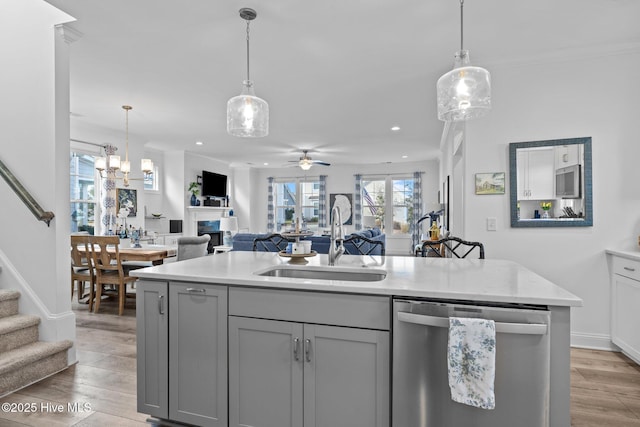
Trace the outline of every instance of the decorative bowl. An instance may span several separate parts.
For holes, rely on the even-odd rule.
[[[151,215],[155,218],[159,218],[163,215],[160,213],[152,213]]]

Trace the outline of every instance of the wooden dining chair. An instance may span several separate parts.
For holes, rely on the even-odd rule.
[[[92,303],[95,281],[95,274],[89,249],[89,235],[71,235],[71,299],[73,299],[74,291],[74,287],[77,291],[78,303],[84,296],[85,283],[89,282],[90,311]],[[79,250],[81,247],[84,251],[83,253]]]
[[[104,285],[112,285],[117,287],[119,307],[119,315],[123,314],[126,295],[126,285],[134,283],[138,278],[125,274],[119,254],[119,244],[120,240],[118,236],[93,236],[89,238],[89,243],[92,248],[92,257],[96,273],[96,287],[94,313],[98,312]]]

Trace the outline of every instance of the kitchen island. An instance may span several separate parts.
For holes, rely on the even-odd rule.
[[[392,377],[391,365],[393,336],[392,301],[398,298],[427,299],[431,301],[451,301],[482,305],[507,304],[543,308],[551,313],[547,332],[550,345],[548,383],[549,426],[569,425],[569,334],[570,308],[582,305],[579,298],[518,264],[502,260],[463,260],[403,257],[342,256],[334,267],[327,267],[327,255],[311,256],[307,265],[293,265],[273,252],[232,252],[138,270],[131,273],[141,278],[137,285],[138,369],[138,410],[157,418],[198,425],[224,426],[261,425],[296,426],[391,426]]]

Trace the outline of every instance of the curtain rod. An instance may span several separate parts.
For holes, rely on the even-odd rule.
[[[395,173],[379,174],[374,174],[362,173],[352,175],[355,176],[359,175],[363,177],[371,177],[384,176],[384,177],[388,176],[392,176],[411,175],[417,172],[421,174],[422,174],[426,173],[423,171],[418,171],[414,172],[399,172]]]
[[[73,142],[81,143],[91,145],[100,147],[105,148],[106,146],[106,144],[101,144],[85,141],[70,138],[70,141]]]

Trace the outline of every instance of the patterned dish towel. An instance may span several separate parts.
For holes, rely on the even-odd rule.
[[[450,317],[449,321],[448,360],[448,378],[452,401],[484,409],[495,409],[494,385],[495,373],[495,345],[496,341],[495,322],[491,320],[472,318],[460,318]]]

